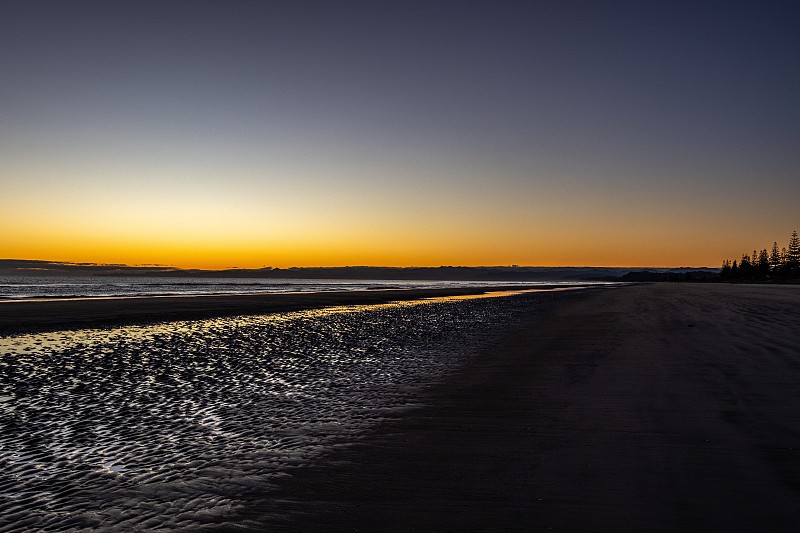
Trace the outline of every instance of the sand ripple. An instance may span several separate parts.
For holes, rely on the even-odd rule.
[[[313,461],[332,446],[349,442],[400,407],[412,405],[418,390],[464,360],[493,336],[498,326],[519,319],[522,304],[540,296],[528,296],[460,301],[423,301],[175,323],[153,326],[51,333],[0,338],[0,531],[35,530],[147,529],[189,529],[222,519],[249,497],[264,492],[277,477],[289,475],[293,468]]]

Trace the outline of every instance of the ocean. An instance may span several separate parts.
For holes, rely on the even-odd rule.
[[[234,278],[168,277],[100,276],[74,277],[38,276],[0,276],[0,300],[126,297],[228,294],[249,294],[270,293],[396,289],[440,288],[486,286],[549,286],[556,285],[573,286],[576,282],[503,282],[449,281],[336,280],[326,279],[280,279]]]

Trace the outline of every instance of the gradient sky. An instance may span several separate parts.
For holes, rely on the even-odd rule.
[[[792,229],[800,229],[800,6],[799,2],[664,1],[440,2],[70,1],[4,0],[0,6],[0,258],[211,267],[374,265],[491,265],[718,266],[724,258],[787,241]]]

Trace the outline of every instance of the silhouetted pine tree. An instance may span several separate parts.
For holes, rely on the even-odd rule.
[[[775,280],[800,279],[800,236],[794,230],[789,241],[788,251],[786,247],[779,249],[777,241],[773,242],[770,253],[765,249],[758,251],[754,249],[752,254],[743,253],[739,261],[724,260],[720,273],[720,280],[724,281],[751,280],[760,281]]]
[[[769,257],[766,249],[762,249],[758,257],[757,270],[759,279],[768,279],[770,272],[770,268]]]
[[[796,230],[794,231],[789,241],[787,254],[786,257],[786,267],[790,275],[796,275],[798,270],[800,270],[800,239]]]
[[[774,242],[773,245],[769,260],[770,262],[770,266],[772,270],[779,270],[782,266],[782,262],[781,253],[778,247],[777,242]]]
[[[747,253],[743,253],[739,265],[739,275],[741,279],[745,280],[749,280],[752,276],[752,266],[751,262],[750,257]]]
[[[720,274],[720,280],[725,281],[731,280],[731,265],[730,261],[726,259],[723,262]]]

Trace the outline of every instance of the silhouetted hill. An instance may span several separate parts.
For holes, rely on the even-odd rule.
[[[307,267],[215,270],[183,269],[165,266],[136,266],[30,260],[2,259],[0,263],[0,275],[53,276],[105,276],[194,277],[259,278],[290,279],[347,279],[490,281],[664,281],[679,277],[683,280],[688,273],[697,279],[718,276],[718,270],[704,267],[675,269],[608,267],[536,267],[514,266],[472,267],[449,266],[435,267],[384,267],[362,266],[334,267]]]

